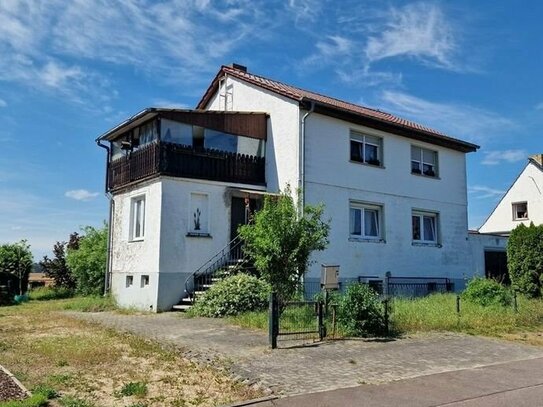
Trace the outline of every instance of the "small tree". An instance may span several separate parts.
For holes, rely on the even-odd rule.
[[[542,295],[543,277],[543,225],[535,226],[532,222],[528,228],[522,224],[517,227],[512,231],[507,244],[507,252],[508,270],[513,287],[525,294],[532,297],[538,297]]]
[[[11,273],[17,277],[19,284],[19,294],[22,295],[26,290],[28,283],[28,278],[33,266],[33,257],[28,244],[26,240],[21,240],[20,242],[9,244],[0,245],[0,271]]]
[[[66,264],[71,270],[76,280],[76,287],[78,292],[84,295],[98,295],[103,293],[104,285],[104,279],[106,267],[108,232],[107,225],[99,229],[89,226],[83,228],[84,236],[80,237],[76,245],[72,240],[68,245],[66,260]]]
[[[271,286],[273,291],[277,292],[281,300],[286,300],[293,297],[300,287],[301,280],[308,267],[310,255],[314,251],[324,250],[328,244],[329,222],[321,220],[324,209],[323,204],[315,206],[308,205],[304,207],[303,216],[298,216],[297,210],[288,187],[279,197],[265,196],[263,208],[255,214],[251,223],[240,227],[239,232],[245,243],[244,252],[253,260],[255,268],[259,271],[261,275]]]
[[[55,287],[60,287],[70,289],[74,289],[76,286],[76,280],[66,262],[66,250],[67,242],[56,242],[53,249],[53,259],[49,259],[48,256],[44,256],[43,260],[39,263],[42,269],[47,276],[54,279]]]

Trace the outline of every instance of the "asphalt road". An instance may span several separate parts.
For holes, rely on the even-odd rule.
[[[531,359],[424,376],[378,385],[367,385],[265,401],[250,406],[257,407],[340,407],[351,406],[374,407],[484,407],[527,406],[534,407],[543,406],[543,358]]]

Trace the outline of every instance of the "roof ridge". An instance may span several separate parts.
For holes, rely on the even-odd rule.
[[[325,94],[309,90],[274,79],[257,74],[237,69],[230,66],[223,65],[222,68],[234,73],[240,78],[250,79],[250,76],[261,80],[275,83],[287,88],[290,88],[300,92],[298,99],[300,100],[307,96],[308,93],[325,99],[329,99],[334,101],[352,106],[356,108],[366,110],[401,121],[409,122],[412,127],[415,127],[425,131],[434,133],[443,136],[447,136],[442,132],[425,125],[416,122],[410,119],[407,119],[386,111],[337,98],[337,97],[325,95]]]

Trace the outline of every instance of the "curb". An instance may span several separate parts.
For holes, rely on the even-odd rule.
[[[278,396],[265,396],[267,397],[263,397],[255,399],[237,402],[231,404],[220,406],[223,407],[239,407],[250,406],[278,399]]]
[[[31,396],[31,392],[27,389],[26,388],[13,374],[1,365],[0,366],[0,370],[4,372],[29,398]]]

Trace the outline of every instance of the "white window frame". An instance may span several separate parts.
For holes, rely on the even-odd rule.
[[[382,241],[384,236],[383,232],[384,228],[383,221],[383,205],[356,201],[349,201],[349,220],[348,224],[349,230],[349,237],[355,240],[359,239],[364,240]],[[365,221],[366,211],[377,211],[377,235],[367,235],[365,228]],[[360,210],[360,224],[361,234],[352,234],[352,213],[351,215],[352,210]]]
[[[145,223],[146,213],[146,195],[137,195],[139,196],[132,197],[130,201],[130,241],[140,241],[144,240],[145,236],[146,222]],[[140,224],[140,228],[139,233],[136,226],[139,220]],[[143,203],[138,206],[139,202]]]
[[[513,220],[516,221],[522,221],[529,220],[528,202],[526,201],[522,201],[520,202],[513,202],[512,204]],[[517,207],[520,205],[525,205],[526,207],[525,216],[523,217],[519,217],[517,216],[518,212]]]
[[[411,165],[411,173],[417,175],[422,175],[428,177],[436,178],[439,176],[438,163],[438,151],[429,149],[421,146],[411,145],[410,157],[411,157],[410,161]],[[434,162],[432,163],[428,162],[424,160],[424,151],[431,153],[434,158]],[[434,175],[424,174],[424,167],[425,163],[427,165],[431,165],[433,169]],[[417,149],[420,150],[420,156],[418,160],[413,159],[413,149]],[[414,172],[413,169],[413,161],[418,163],[420,173]]]
[[[411,216],[411,234],[413,243],[416,243],[432,245],[439,245],[440,239],[439,213],[435,212],[427,211],[413,210]],[[427,240],[425,234],[424,221],[425,217],[427,220],[428,218],[433,219],[434,233],[434,240]],[[414,235],[413,220],[414,217],[419,217],[420,239],[415,239]]]
[[[362,163],[373,166],[378,167],[383,167],[383,141],[382,137],[376,136],[370,134],[366,134],[355,131],[351,131],[349,141],[349,157],[350,161],[357,163]],[[370,145],[377,148],[377,159],[380,163],[378,164],[371,163],[366,160],[366,145]],[[361,160],[356,160],[352,158],[352,143],[354,142],[362,145],[362,149]],[[367,140],[367,138],[375,139],[379,140],[377,144],[373,142]]]

